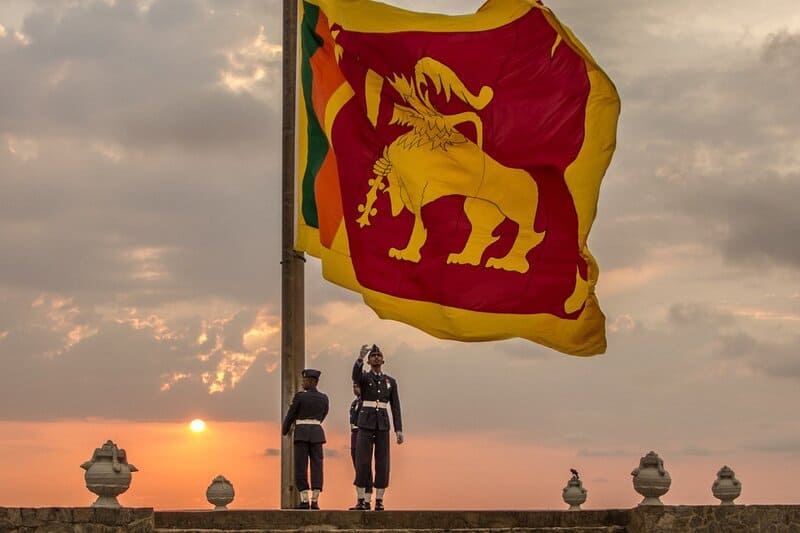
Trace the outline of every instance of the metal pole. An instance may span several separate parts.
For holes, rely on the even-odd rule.
[[[295,128],[296,94],[297,30],[297,0],[283,0],[283,77],[282,151],[282,331],[281,380],[281,420],[285,417],[290,402],[300,386],[300,374],[305,362],[304,329],[304,258],[302,252],[294,251],[295,189]],[[289,437],[283,437],[281,444],[281,509],[296,507],[299,502],[299,495],[295,488],[293,472],[293,443]]]

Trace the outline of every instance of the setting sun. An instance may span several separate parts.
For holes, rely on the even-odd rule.
[[[206,425],[204,421],[200,419],[195,419],[190,422],[190,427],[193,432],[197,433],[202,432],[206,429]]]

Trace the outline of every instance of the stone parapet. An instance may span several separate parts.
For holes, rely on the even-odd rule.
[[[252,531],[325,531],[346,530],[365,531],[372,530],[395,531],[414,530],[418,531],[461,530],[479,531],[484,530],[511,530],[520,531],[528,529],[598,527],[612,528],[627,524],[629,510],[595,510],[575,512],[559,511],[347,511],[235,511],[190,512],[178,511],[160,511],[155,514],[156,529],[200,530],[205,529]]]
[[[630,510],[630,520],[627,527],[628,533],[777,533],[800,533],[800,505],[737,505],[735,506],[667,506],[660,508],[638,508]]]
[[[367,533],[543,533],[547,532],[574,533],[800,533],[800,505],[768,505],[738,506],[681,506],[641,507],[619,510],[553,511],[388,511],[384,512],[245,510],[218,511],[154,511],[148,508],[0,508],[0,533],[210,533],[214,532],[281,533],[332,531]]]
[[[0,532],[5,533],[152,533],[154,529],[154,512],[152,508],[57,508],[10,508],[0,507]]]

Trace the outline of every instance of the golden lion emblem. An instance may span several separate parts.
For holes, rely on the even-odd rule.
[[[526,254],[543,241],[544,233],[533,231],[538,204],[538,187],[532,176],[524,170],[506,167],[484,152],[482,122],[477,113],[471,111],[445,116],[431,105],[429,83],[439,95],[443,90],[447,101],[453,94],[476,110],[480,110],[490,103],[494,95],[491,87],[483,86],[477,95],[472,93],[449,67],[429,57],[417,61],[412,81],[398,74],[386,79],[407,105],[395,104],[390,124],[409,126],[411,130],[401,135],[384,148],[382,156],[373,165],[374,178],[369,180],[370,188],[364,204],[359,205],[358,225],[363,228],[378,211],[373,206],[379,191],[389,193],[392,216],[398,216],[404,207],[416,217],[407,245],[403,249],[391,248],[388,255],[402,261],[420,262],[420,250],[427,238],[427,230],[421,213],[424,206],[444,196],[459,195],[465,197],[463,208],[472,228],[463,250],[448,255],[447,263],[479,265],[486,248],[497,240],[493,235],[495,228],[507,218],[517,223],[519,230],[512,248],[505,256],[488,258],[486,267],[526,273],[530,267]],[[476,142],[471,141],[457,130],[455,126],[469,122],[476,128]]]

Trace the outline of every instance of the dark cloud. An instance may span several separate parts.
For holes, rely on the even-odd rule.
[[[800,246],[785,237],[785,229],[800,226],[800,218],[791,201],[799,192],[795,141],[800,133],[800,112],[794,101],[794,88],[800,81],[796,65],[800,54],[799,35],[783,31],[762,40],[760,53],[753,53],[740,44],[741,50],[730,50],[711,68],[704,64],[641,70],[627,69],[620,74],[620,91],[623,104],[617,153],[602,191],[598,217],[590,241],[602,266],[613,268],[643,261],[651,249],[692,243],[716,250],[732,264],[757,268],[770,265],[797,268],[800,264]]]
[[[704,229],[700,233],[705,235],[718,247],[731,262],[738,263],[746,262],[758,266],[768,263],[800,268],[800,245],[796,239],[786,239],[786,229],[800,227],[800,215],[793,201],[800,193],[800,174],[783,175],[767,172],[763,172],[742,183],[726,184],[724,178],[712,176],[708,182],[695,184],[687,193],[681,196],[681,203],[684,209],[693,213],[703,224]]]
[[[800,361],[796,355],[800,349],[800,337],[796,337],[791,341],[760,340],[745,332],[741,332],[733,334],[720,335],[717,356],[722,359],[737,360],[744,363],[753,370],[773,378],[795,379],[800,378]]]
[[[281,453],[281,450],[277,448],[266,448],[264,451],[264,455],[268,457],[280,457]]]

